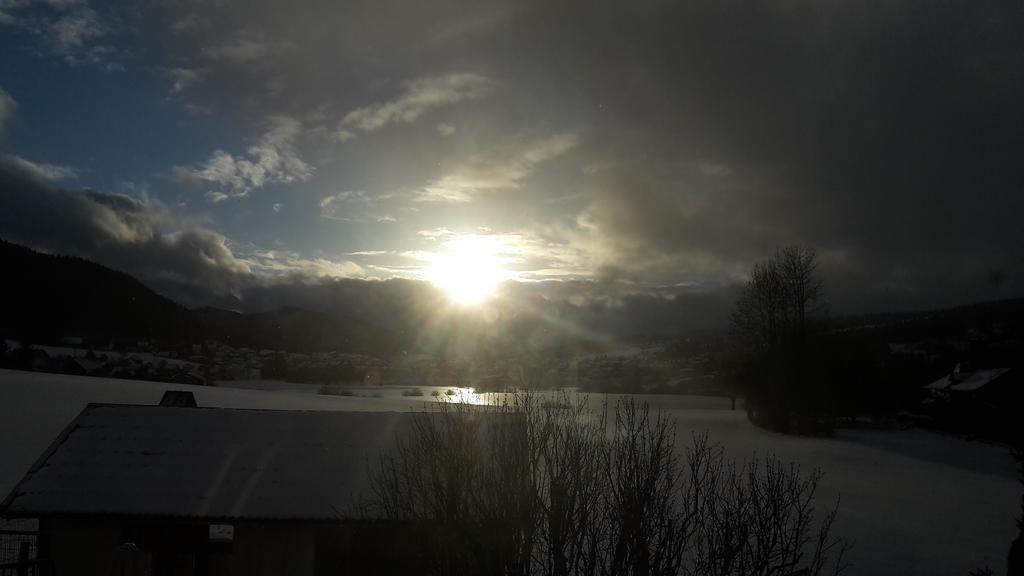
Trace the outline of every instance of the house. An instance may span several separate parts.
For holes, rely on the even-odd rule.
[[[161,406],[89,404],[62,432],[0,505],[0,517],[38,519],[41,534],[40,557],[47,558],[55,575],[155,574],[196,575],[232,574],[258,576],[264,574],[313,575],[355,573],[405,573],[391,564],[412,556],[419,539],[409,536],[422,528],[385,522],[366,502],[371,493],[369,466],[399,435],[413,430],[418,413],[305,411],[203,408],[176,392]]]
[[[1011,372],[1011,368],[989,368],[970,371],[963,368],[961,364],[957,364],[952,372],[924,386],[934,397],[946,399],[964,398],[968,396],[979,396],[984,394],[983,389],[989,388],[985,392],[997,388],[1001,380]]]
[[[959,363],[951,373],[924,386],[928,394],[925,404],[937,421],[948,427],[971,433],[981,433],[991,437],[1007,439],[1019,433],[1019,412],[1024,403],[1024,384],[1020,380],[1020,370],[1006,367],[989,368],[969,370]]]

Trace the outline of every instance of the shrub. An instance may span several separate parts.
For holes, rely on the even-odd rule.
[[[418,535],[420,573],[531,575],[635,575],[652,576],[694,574],[749,575],[839,573],[843,568],[844,541],[830,535],[836,508],[817,521],[814,514],[814,496],[821,477],[770,457],[742,462],[726,459],[723,450],[703,435],[695,435],[685,447],[677,447],[675,421],[629,398],[599,411],[589,409],[586,398],[560,395],[557,404],[565,409],[548,410],[551,400],[527,394],[515,396],[492,417],[482,418],[483,410],[459,404],[443,403],[418,417],[413,430],[399,438],[394,450],[382,456],[371,472],[374,497],[370,503],[386,518],[431,528]]]
[[[318,393],[324,395],[347,396],[345,397],[355,396],[355,394],[352,390],[348,389],[341,388],[337,386],[326,385],[319,388]]]
[[[424,395],[422,391],[418,388],[412,388],[410,389],[406,389],[402,391],[402,396],[411,397],[420,397]]]

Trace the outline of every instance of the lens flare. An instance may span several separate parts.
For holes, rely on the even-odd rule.
[[[445,251],[431,254],[424,275],[426,279],[446,292],[453,301],[461,305],[470,306],[477,305],[494,296],[498,285],[507,280],[514,279],[515,274],[505,268],[509,258],[502,256],[502,249],[493,239],[483,235],[453,235],[444,242]]]

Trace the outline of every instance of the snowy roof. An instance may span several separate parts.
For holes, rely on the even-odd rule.
[[[949,375],[943,377],[927,385],[926,388],[934,390],[943,390],[957,392],[968,392],[977,390],[997,379],[1011,370],[1010,367],[978,370],[970,373],[957,382],[952,382]]]
[[[11,517],[37,517],[59,515],[138,515],[213,519],[332,520],[361,517],[358,504],[368,487],[367,462],[393,443],[396,434],[413,426],[416,413],[259,410],[89,404],[45,452],[0,507],[0,514]]]

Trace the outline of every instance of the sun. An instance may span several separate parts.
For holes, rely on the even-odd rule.
[[[466,306],[478,305],[494,296],[498,285],[505,281],[513,278],[513,274],[504,268],[505,260],[501,257],[499,247],[485,235],[453,235],[444,242],[445,251],[431,254],[424,274],[427,280],[443,290],[455,303]]]

